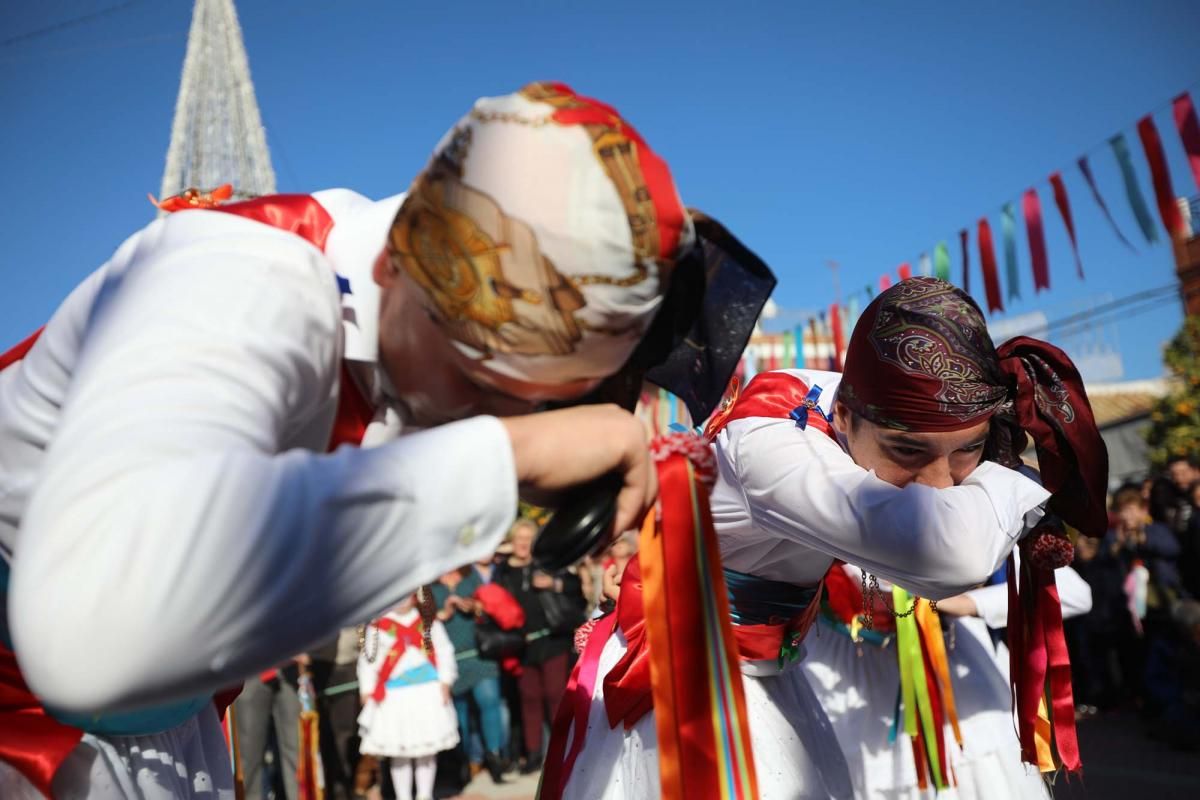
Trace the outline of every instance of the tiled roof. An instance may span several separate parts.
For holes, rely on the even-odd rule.
[[[1109,425],[1148,414],[1156,400],[1166,394],[1168,387],[1166,380],[1131,381],[1119,383],[1096,384],[1087,386],[1087,392],[1098,427],[1104,428]]]

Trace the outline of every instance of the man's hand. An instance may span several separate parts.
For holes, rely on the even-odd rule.
[[[623,476],[623,485],[618,496],[614,533],[636,527],[657,496],[656,474],[650,462],[646,434],[641,422],[615,405],[586,405],[518,417],[502,418],[511,441],[517,477],[522,487],[542,492],[560,492],[615,471]]]
[[[619,600],[621,578],[622,576],[618,574],[616,565],[612,564],[605,569],[603,576],[603,592],[604,596],[614,601]]]
[[[954,617],[965,617],[978,616],[978,609],[973,599],[964,593],[952,597],[937,601],[936,609],[939,614]]]

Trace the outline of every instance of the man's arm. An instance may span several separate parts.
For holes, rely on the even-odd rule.
[[[718,457],[731,465],[755,525],[780,537],[861,566],[920,595],[935,599],[951,596],[985,580],[1008,553],[1025,526],[1026,514],[1038,508],[1050,495],[1040,486],[1014,471],[989,463],[981,464],[962,485],[942,490],[914,484],[901,489],[885,482],[858,465],[834,442],[816,429],[801,430],[791,421],[756,418],[732,422],[718,440]]]

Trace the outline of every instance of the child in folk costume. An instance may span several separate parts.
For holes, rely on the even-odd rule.
[[[399,800],[411,800],[414,771],[418,800],[432,800],[436,774],[436,754],[459,743],[458,721],[451,698],[451,689],[458,675],[454,648],[441,622],[431,615],[428,624],[417,607],[418,597],[415,593],[372,624],[372,630],[366,632],[363,651],[358,662],[358,679],[363,706],[359,718],[361,754],[391,759],[392,780]]]
[[[1076,370],[1064,354],[1047,344],[1023,337],[995,350],[977,304],[945,281],[915,277],[885,291],[865,310],[852,335],[844,374],[793,369],[760,374],[709,423],[719,472],[710,502],[733,616],[759,792],[763,799],[853,797],[853,786],[833,732],[802,671],[794,668],[801,640],[813,619],[823,577],[835,558],[856,562],[929,598],[948,598],[984,581],[1042,514],[1047,500],[1069,523],[1095,536],[1105,525],[1106,454]],[[641,590],[636,559],[625,572],[617,605],[618,624],[592,664],[585,654],[571,684],[588,702],[562,704],[585,709],[556,723],[555,740],[571,742],[561,763],[548,763],[541,796],[614,800],[659,796],[657,738],[647,670],[639,669],[645,637],[639,636]],[[1014,470],[1025,441],[1024,430],[1034,435],[1049,491]]]
[[[1007,624],[1008,596],[1003,580],[937,602],[933,618],[947,658],[949,691],[939,696],[943,729],[936,745],[919,738],[917,750],[897,715],[901,681],[897,614],[911,615],[887,602],[892,596],[890,584],[879,580],[880,596],[867,589],[873,610],[870,627],[864,627],[863,572],[855,566],[837,564],[826,579],[827,602],[823,605],[817,631],[805,640],[806,656],[800,664],[829,719],[848,764],[856,800],[913,800],[936,797],[976,800],[1049,797],[1037,768],[1023,763],[1013,720],[1008,648],[992,634]],[[1091,590],[1075,571],[1066,566],[1055,572],[1064,618],[1087,613],[1091,606]],[[931,612],[926,599],[911,598],[916,614]],[[948,767],[935,779],[932,761],[939,757]],[[940,691],[938,684],[930,680],[931,691]]]

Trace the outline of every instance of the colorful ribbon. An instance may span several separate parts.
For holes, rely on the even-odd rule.
[[[1024,193],[1022,202],[1030,253],[1035,292],[1050,288],[1047,254],[1041,215],[1040,203],[1035,189],[1031,188]]]
[[[1187,237],[1186,225],[1177,203],[1159,134],[1151,116],[1147,115],[1138,122],[1137,127],[1150,170],[1160,217],[1170,237],[1175,241]]]
[[[1077,273],[1080,279],[1083,279],[1084,275],[1078,249],[1075,230],[1067,192],[1060,173],[1056,171],[1050,176],[1050,180],[1056,204],[1069,236],[1077,268]]]
[[[1003,302],[990,225],[987,219],[983,216],[978,223],[977,236],[981,267],[984,281],[986,298],[989,313],[996,311],[1004,311]]]
[[[1117,224],[1108,206],[1100,192],[1088,160],[1085,156],[1078,159],[1077,163],[1088,185],[1094,199],[1116,235],[1127,247],[1136,252],[1136,248],[1125,236]]]
[[[829,315],[834,351],[832,360],[834,372],[842,372],[842,360],[846,345],[845,334],[841,318],[841,310],[839,304],[835,303],[830,306]]]
[[[1128,201],[1147,243],[1157,243],[1158,235],[1154,225],[1144,198],[1138,185],[1137,179],[1127,142],[1123,134],[1118,134],[1110,139],[1110,145],[1116,159],[1121,172]]]
[[[1001,217],[1006,275],[1006,281],[1008,289],[1007,297],[1010,302],[1015,299],[1020,299],[1019,274],[1015,233],[1015,213],[1012,202],[1005,204],[1001,211]]]
[[[1193,177],[1198,189],[1200,189],[1200,124],[1189,93],[1185,92],[1174,99],[1173,104],[1173,115],[1180,139],[1185,151]]]
[[[795,368],[803,368],[807,366],[804,344],[805,331],[803,325],[797,325],[793,330],[793,340],[795,348],[795,356],[793,366]]]

